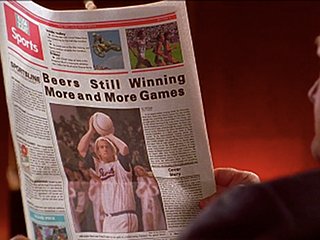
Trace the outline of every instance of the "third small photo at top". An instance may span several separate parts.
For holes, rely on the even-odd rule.
[[[173,22],[164,24],[152,26],[127,29],[126,30],[131,68],[132,69],[148,68],[153,67],[157,67],[182,63],[183,61],[179,36],[177,24],[176,22]]]

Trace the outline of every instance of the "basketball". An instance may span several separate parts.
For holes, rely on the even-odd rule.
[[[114,128],[113,123],[111,119],[108,115],[105,114],[100,112],[96,112],[93,116],[93,126],[96,131],[99,135],[103,136],[114,133]]]

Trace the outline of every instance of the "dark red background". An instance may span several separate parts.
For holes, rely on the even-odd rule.
[[[252,2],[209,2],[203,1],[199,3],[192,2],[195,8],[192,12],[195,16],[191,20],[193,28],[193,36],[208,128],[215,166],[232,166],[254,170],[264,179],[268,179],[297,172],[317,166],[310,154],[310,144],[313,134],[313,126],[312,105],[307,98],[307,91],[318,76],[319,68],[315,50],[314,38],[320,33],[320,4],[315,2],[292,2],[288,1]]]
[[[307,98],[307,91],[318,76],[319,67],[314,40],[320,32],[320,3],[315,1],[309,2],[301,1],[272,1],[268,2],[248,1],[233,2],[209,1],[187,1],[195,53],[202,92],[208,131],[215,166],[228,166],[256,171],[261,177],[263,181],[317,167],[318,163],[313,160],[310,151],[310,144],[313,134],[313,124],[312,105]],[[5,112],[5,101],[3,87],[1,85],[1,110],[2,114],[1,123],[1,145],[3,149],[0,171],[1,190],[0,207],[0,233],[1,239],[7,239],[8,233],[8,215],[6,211],[8,204],[7,197],[8,193],[5,184],[7,133],[8,125]],[[81,1],[52,1],[38,0],[43,6],[57,9],[83,8]],[[94,1],[100,7],[115,5],[122,5],[123,1],[102,1]],[[137,1],[125,1],[131,3]]]

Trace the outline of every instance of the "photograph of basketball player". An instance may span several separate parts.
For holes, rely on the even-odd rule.
[[[136,205],[132,182],[132,170],[130,166],[130,160],[127,156],[129,152],[128,146],[121,140],[114,135],[114,129],[112,121],[109,116],[101,112],[97,112],[90,117],[89,122],[89,127],[87,132],[81,139],[78,145],[79,154],[88,162],[94,162],[95,168],[92,174],[92,179],[97,183],[92,183],[101,196],[96,199],[96,205],[99,206],[99,200],[101,203],[102,209],[102,216],[98,217],[103,219],[102,228],[102,232],[134,232],[138,231],[138,220],[136,212]],[[95,141],[94,148],[94,152],[89,152],[89,145],[96,132],[100,135]],[[94,209],[95,212],[100,211],[101,209]]]
[[[171,65],[183,62],[179,36],[177,24],[176,22],[169,23],[147,27],[139,28],[126,29],[127,41],[129,52],[131,67],[133,69],[155,67],[163,66],[167,65]]]
[[[136,166],[143,166],[151,177],[152,173],[145,142],[140,109],[136,108],[130,109],[113,109],[82,107],[69,105],[50,104],[54,127],[59,151],[68,186],[69,199],[68,216],[75,232],[104,232],[111,233],[162,230],[163,226],[149,227],[143,221],[145,211],[142,205],[148,197],[143,197],[147,192],[137,192],[138,186],[143,178],[138,177],[139,171],[133,171]],[[157,184],[156,196],[148,198],[153,201],[158,197],[163,212],[161,192]],[[150,182],[157,181],[154,177]],[[119,227],[122,222],[123,226]]]

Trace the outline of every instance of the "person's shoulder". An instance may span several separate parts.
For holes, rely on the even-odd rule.
[[[273,189],[278,192],[285,192],[292,191],[297,192],[302,190],[305,191],[319,192],[320,194],[320,169],[313,169],[315,170],[311,170],[304,172],[298,173],[294,175],[283,177],[267,182],[263,183],[263,184],[268,186],[272,186]]]
[[[287,236],[289,238],[267,238],[270,239],[292,239],[288,236],[306,236],[312,234],[320,235],[317,224],[320,222],[320,207],[319,203],[320,195],[320,170],[315,170],[260,183],[244,186],[237,186],[227,191],[206,208],[191,225],[180,239],[233,239],[236,237],[243,239],[253,239],[253,237],[260,236]],[[296,238],[299,239],[310,239],[308,238]]]
[[[231,189],[229,193],[225,194],[224,198],[229,201],[231,199],[237,199],[238,204],[242,203],[246,204],[252,200],[251,207],[253,206],[255,202],[259,202],[260,205],[265,203],[268,204],[271,202],[280,203],[279,202],[296,202],[296,204],[301,201],[306,201],[308,202],[317,200],[315,199],[320,199],[320,169],[317,169],[282,177],[272,180],[256,184],[245,186],[239,186],[233,189]]]

